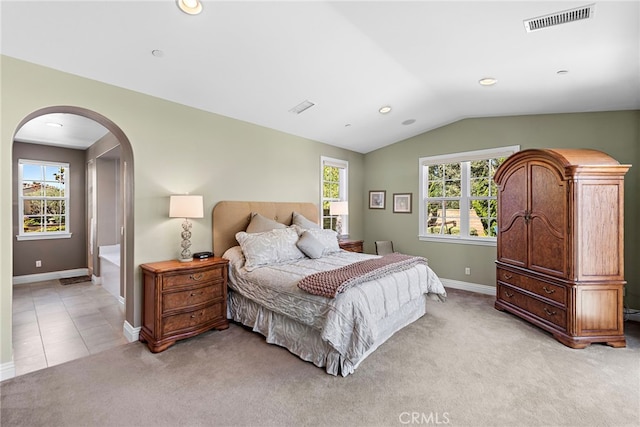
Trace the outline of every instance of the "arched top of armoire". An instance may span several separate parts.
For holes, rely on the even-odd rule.
[[[500,183],[504,178],[505,172],[516,164],[534,159],[540,161],[544,161],[553,166],[557,169],[561,176],[567,178],[571,177],[575,178],[581,175],[591,175],[624,176],[631,165],[622,165],[618,161],[602,151],[591,149],[539,148],[541,149],[527,149],[515,153],[506,160],[498,169],[494,175],[495,182]]]

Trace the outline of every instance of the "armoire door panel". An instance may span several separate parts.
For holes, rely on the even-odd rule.
[[[566,215],[567,193],[566,184],[554,170],[534,163],[531,167],[531,194],[530,209],[531,215],[542,216],[550,225],[550,227],[559,233],[564,233],[566,228]]]
[[[499,247],[498,259],[504,262],[519,266],[526,266],[527,262],[527,247],[526,243],[527,235],[527,227],[523,216],[517,216],[507,229],[503,229],[500,235],[501,243]]]
[[[525,220],[525,216],[527,208],[527,170],[526,163],[513,168],[507,177],[500,191],[502,195],[498,204],[499,238],[506,243],[499,245],[498,258],[499,259],[514,265],[523,266],[527,265],[527,251],[526,247],[527,227]]]
[[[529,216],[529,267],[535,270],[561,277],[565,277],[567,273],[567,239],[565,234],[567,230],[567,197],[566,184],[555,168],[550,168],[548,164],[534,161],[530,163],[530,185],[531,191],[530,195]]]
[[[567,274],[567,262],[566,239],[564,235],[553,229],[545,218],[537,217],[533,217],[529,224],[528,252],[529,268],[536,271],[564,278]]]
[[[508,176],[501,190],[502,196],[499,205],[499,218],[508,219],[521,212],[523,215],[527,207],[527,169],[525,163],[514,169]]]

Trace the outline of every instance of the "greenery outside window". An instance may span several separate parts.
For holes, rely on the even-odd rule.
[[[347,191],[348,185],[348,161],[321,156],[321,193],[322,197],[321,204],[321,210],[322,228],[327,229],[336,229],[337,216],[331,216],[329,208],[331,202],[340,201],[348,201]],[[342,215],[342,234],[348,234],[348,216]]]
[[[57,238],[68,238],[72,236],[69,230],[69,164],[63,163],[19,159],[18,164],[19,173],[18,204],[18,218],[22,219],[19,229],[18,240]]]
[[[493,176],[497,168],[512,154],[520,150],[518,145],[499,148],[419,158],[420,176],[420,193],[422,197],[419,215],[420,219],[419,236],[420,240],[443,241],[484,245],[495,245],[497,230],[497,188],[493,180]]]

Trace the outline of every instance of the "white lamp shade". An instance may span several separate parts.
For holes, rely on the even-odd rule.
[[[343,202],[330,202],[330,215],[334,216],[344,215],[348,215],[348,202],[347,202],[341,201]]]
[[[174,217],[185,218],[203,218],[203,196],[197,195],[172,195],[170,199],[169,217],[174,218]]]

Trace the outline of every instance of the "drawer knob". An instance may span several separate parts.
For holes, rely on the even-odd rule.
[[[194,296],[203,295],[204,293],[204,291],[202,291],[198,293],[194,292],[190,294],[190,296]]]
[[[188,277],[190,277],[190,279],[198,281],[202,279],[204,276],[204,274],[202,273],[198,273],[196,274],[192,274]]]
[[[192,314],[190,317],[193,319],[194,318],[198,315],[196,314]],[[205,315],[204,314],[204,311],[203,311],[198,314],[201,316]]]
[[[543,289],[547,294],[551,294],[555,293],[555,289],[548,289],[547,286],[544,286]]]
[[[504,278],[508,280],[509,280],[513,277],[512,274],[508,273],[504,273]]]
[[[546,314],[550,316],[553,316],[557,314],[558,313],[554,310],[552,311],[550,310],[546,307],[543,308],[543,309]]]
[[[505,295],[509,298],[511,298],[515,295],[514,294],[508,291],[505,291]]]

